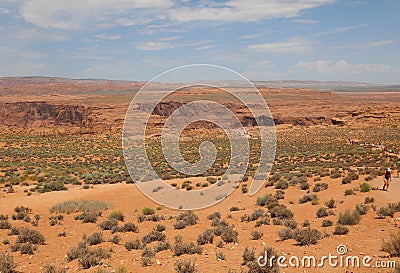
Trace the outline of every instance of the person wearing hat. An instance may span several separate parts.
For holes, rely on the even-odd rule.
[[[391,169],[389,168],[388,167],[384,175],[384,183],[383,190],[384,190],[388,191],[389,185],[389,184],[391,181]]]

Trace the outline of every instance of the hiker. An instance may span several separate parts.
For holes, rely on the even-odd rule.
[[[400,158],[399,161],[397,163],[397,178],[399,178],[400,176],[399,174],[400,170]]]
[[[389,184],[391,181],[391,169],[389,168],[388,167],[384,175],[384,183],[383,190],[386,191],[384,190],[388,191],[389,185]]]

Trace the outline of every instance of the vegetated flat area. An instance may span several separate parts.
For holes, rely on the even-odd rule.
[[[277,149],[274,167],[263,188],[254,197],[247,194],[257,162],[258,140],[250,139],[251,157],[246,178],[228,198],[212,207],[191,212],[172,210],[155,203],[142,194],[130,178],[125,166],[121,146],[121,130],[124,114],[138,87],[118,82],[80,82],[50,82],[35,82],[35,95],[30,94],[29,82],[16,83],[10,80],[1,111],[0,150],[0,252],[13,257],[16,272],[52,272],[48,266],[73,272],[194,272],[276,272],[258,268],[254,260],[267,247],[286,257],[315,255],[318,261],[325,255],[337,255],[336,247],[342,243],[349,249],[346,255],[371,256],[376,261],[395,261],[400,265],[400,178],[394,176],[388,191],[381,191],[385,168],[395,168],[400,156],[400,93],[392,91],[342,92],[317,91],[304,89],[260,88],[268,103],[276,124]],[[192,89],[168,98],[152,119],[147,140],[150,158],[159,175],[181,190],[196,190],[223,181],[223,171],[229,163],[230,148],[225,136],[216,128],[197,128],[185,130],[180,150],[187,161],[194,162],[200,158],[196,148],[203,140],[212,140],[219,149],[216,162],[202,177],[183,177],[165,164],[159,144],[158,130],[178,102],[182,103],[204,97],[228,104],[240,115],[247,116],[245,109],[229,96],[205,89]],[[396,272],[387,268],[332,268],[325,264],[325,268],[281,268],[279,272]],[[247,123],[247,130],[255,135],[256,128]],[[0,272],[6,262],[1,255]]]

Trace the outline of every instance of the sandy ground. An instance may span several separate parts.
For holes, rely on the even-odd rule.
[[[106,241],[100,245],[106,248],[113,247],[112,259],[105,262],[111,267],[116,268],[122,264],[131,272],[174,272],[174,264],[176,260],[184,258],[195,259],[198,272],[226,272],[230,269],[240,272],[243,252],[246,246],[255,247],[258,255],[265,245],[273,246],[279,253],[288,257],[293,256],[314,255],[318,257],[329,254],[336,255],[336,247],[340,244],[347,245],[349,255],[371,256],[375,260],[388,260],[387,254],[380,250],[382,239],[387,238],[400,227],[400,219],[398,214],[393,218],[377,219],[377,214],[371,208],[358,225],[350,227],[350,234],[343,236],[331,236],[320,241],[317,245],[307,246],[298,246],[294,240],[280,241],[277,232],[283,227],[271,225],[257,228],[265,233],[262,239],[255,241],[250,239],[250,231],[254,229],[255,222],[245,223],[240,222],[240,216],[246,213],[250,214],[258,207],[255,205],[256,197],[269,192],[274,193],[274,188],[263,188],[254,198],[241,193],[240,189],[236,191],[224,201],[212,207],[194,212],[200,217],[200,223],[177,231],[172,227],[176,220],[165,220],[167,240],[173,244],[175,235],[182,234],[185,241],[196,241],[198,234],[211,226],[206,216],[218,210],[225,218],[229,213],[233,218],[227,219],[229,223],[234,224],[239,234],[239,245],[225,244],[222,249],[216,248],[215,242],[219,240],[218,236],[213,245],[205,244],[202,255],[187,255],[175,258],[170,250],[157,253],[152,268],[141,267],[141,250],[135,250],[128,252],[123,245],[126,240],[143,237],[157,224],[152,222],[139,223],[139,233],[119,233],[123,241],[119,246]],[[32,208],[32,215],[37,214],[43,215],[36,228],[46,236],[46,245],[40,246],[33,256],[13,253],[18,265],[17,269],[22,272],[39,272],[44,265],[53,264],[67,267],[72,271],[83,271],[76,261],[65,263],[65,255],[71,246],[76,246],[84,234],[88,235],[99,230],[96,224],[83,224],[73,219],[75,215],[66,215],[62,225],[50,226],[48,219],[50,215],[49,208],[53,205],[68,200],[102,200],[113,204],[115,210],[121,210],[126,216],[125,222],[131,221],[137,223],[136,216],[140,214],[142,208],[147,206],[155,208],[158,206],[142,194],[134,184],[116,184],[112,185],[99,185],[85,191],[81,186],[75,186],[64,192],[52,192],[39,195],[25,196],[22,189],[17,189],[17,193],[1,195],[1,213],[11,215],[15,206],[22,205]],[[400,178],[394,178],[389,191],[376,190],[368,193],[361,193],[351,196],[343,196],[344,189],[355,187],[362,182],[356,181],[348,185],[341,185],[340,179],[326,179],[322,181],[329,183],[329,189],[318,193],[320,204],[313,207],[310,203],[298,204],[297,200],[306,193],[295,187],[288,187],[284,203],[294,212],[295,218],[300,225],[307,218],[312,226],[331,235],[333,227],[321,228],[322,219],[316,219],[315,212],[332,197],[337,201],[336,215],[324,219],[330,219],[335,222],[339,213],[347,208],[354,209],[356,203],[363,203],[366,196],[374,196],[376,208],[384,206],[389,202],[398,202],[400,198]],[[354,269],[332,268],[326,266],[322,269],[296,268],[283,268],[280,272],[391,272],[387,269],[367,268]],[[158,214],[168,216],[176,216],[181,212],[163,208]],[[226,260],[217,261],[216,252],[224,253]],[[382,177],[371,182],[375,186],[382,187]],[[234,212],[228,212],[233,205],[245,210]],[[12,221],[15,226],[30,225],[19,221]],[[6,238],[7,230],[0,230],[0,238]],[[10,247],[1,245],[0,250],[10,252]],[[66,238],[56,236],[64,230],[67,234]],[[109,212],[104,212],[98,223],[107,217]],[[112,237],[110,232],[104,231],[106,240]],[[9,236],[11,244],[15,241],[15,236]]]

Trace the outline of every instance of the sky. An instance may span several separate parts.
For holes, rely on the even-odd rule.
[[[219,0],[211,1],[167,0],[0,0],[0,76],[50,76],[76,78],[98,78],[124,80],[146,81],[167,70],[179,66],[197,63],[219,65],[237,71],[251,80],[290,80],[353,81],[390,84],[400,84],[400,53],[399,49],[400,1],[394,0]]]

